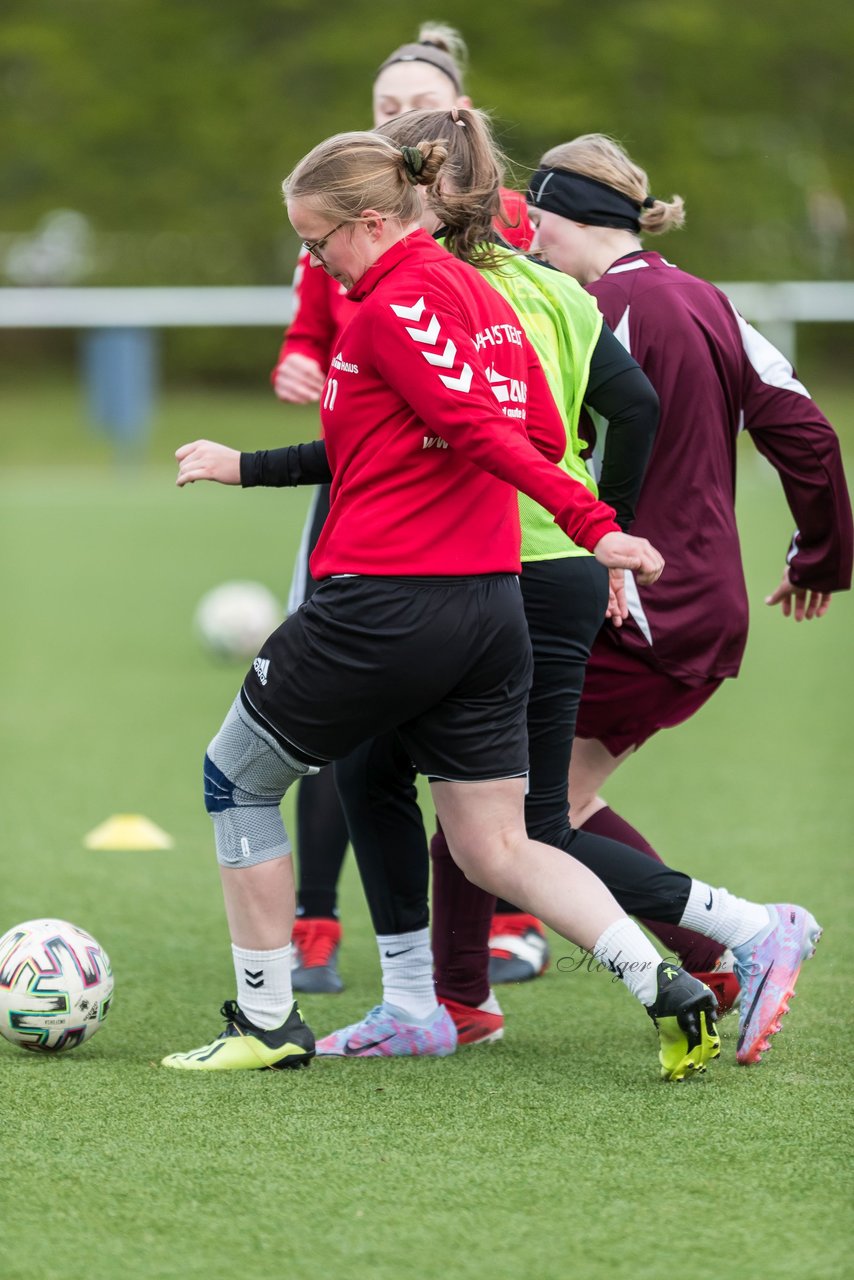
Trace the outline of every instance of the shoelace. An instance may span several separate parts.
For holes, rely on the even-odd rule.
[[[324,967],[329,964],[339,943],[338,937],[326,932],[322,932],[310,926],[300,930],[298,922],[294,932],[293,940],[297,948],[301,967],[307,968]]]
[[[238,1020],[241,1016],[238,1004],[233,1000],[226,1000],[220,1010],[221,1015],[226,1019],[227,1024],[219,1038],[239,1036],[247,1039],[249,1047],[259,1060],[259,1066],[266,1070],[274,1070],[273,1066],[262,1060],[250,1038],[246,1034]]]
[[[220,1010],[221,1016],[226,1020],[227,1026],[221,1034],[221,1036],[243,1035],[245,1034],[238,1024],[239,1012],[239,1008],[237,1002],[233,1000],[226,1000]]]

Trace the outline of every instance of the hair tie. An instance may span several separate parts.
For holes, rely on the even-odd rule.
[[[450,115],[453,123],[461,127],[466,127],[466,122],[460,118],[458,107],[455,106],[451,108]]]
[[[424,162],[424,157],[420,150],[416,147],[402,146],[401,150],[406,178],[413,185],[417,185],[417,180],[423,168]]]
[[[652,208],[656,202],[656,198],[650,195],[648,195],[642,202],[641,207],[646,208]]]

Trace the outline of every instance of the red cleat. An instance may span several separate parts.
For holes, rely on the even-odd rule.
[[[504,1037],[504,1017],[497,1000],[491,990],[488,997],[480,1006],[475,1007],[448,999],[440,1000],[450,1015],[457,1029],[457,1041],[458,1045],[496,1042]]]
[[[718,1018],[730,1012],[738,1005],[741,994],[741,986],[734,970],[734,956],[730,950],[726,950],[712,971],[706,972],[696,972],[692,975],[711,988],[716,997],[718,1004]]]
[[[545,972],[549,962],[548,946],[542,924],[532,915],[525,913],[496,913],[493,918],[489,942],[489,981],[493,985],[530,981]]]
[[[343,983],[337,971],[337,956],[342,937],[341,922],[331,918],[298,917],[295,921],[292,937],[293,952],[292,983],[294,991],[312,994],[337,994],[343,990]]]

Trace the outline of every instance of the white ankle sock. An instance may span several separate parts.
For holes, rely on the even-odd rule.
[[[382,970],[384,1003],[393,1005],[419,1019],[429,1017],[437,1008],[433,975],[433,959],[428,927],[421,930],[389,935],[376,935]]]
[[[743,944],[768,926],[769,918],[766,907],[732,895],[724,888],[714,888],[698,880],[692,880],[688,901],[679,925],[694,930],[731,948]]]
[[[621,917],[605,930],[595,944],[593,950],[594,957],[619,976],[634,996],[646,1006],[654,1005],[657,995],[657,971],[661,958],[638,925],[627,917]]]
[[[281,1025],[293,1005],[293,995],[291,982],[291,943],[283,948],[271,951],[247,950],[231,945],[237,982],[238,1004],[245,1017],[259,1028],[269,1030]]]

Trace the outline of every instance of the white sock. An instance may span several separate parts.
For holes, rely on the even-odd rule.
[[[433,958],[428,928],[390,935],[376,935],[382,970],[384,1003],[393,1005],[417,1019],[427,1018],[438,1008],[433,977]]]
[[[770,919],[766,907],[732,895],[724,888],[714,889],[707,884],[698,880],[692,880],[688,901],[679,926],[694,930],[728,947],[733,948],[742,944],[767,927]]]
[[[237,982],[238,1004],[245,1017],[259,1028],[269,1030],[281,1025],[287,1016],[293,1003],[293,995],[291,982],[291,943],[283,948],[271,951],[247,950],[231,945]]]
[[[646,1006],[654,1005],[657,995],[657,971],[661,958],[646,936],[635,922],[627,917],[621,917],[605,930],[594,945],[593,954],[598,961],[606,966],[622,980],[634,996]]]

